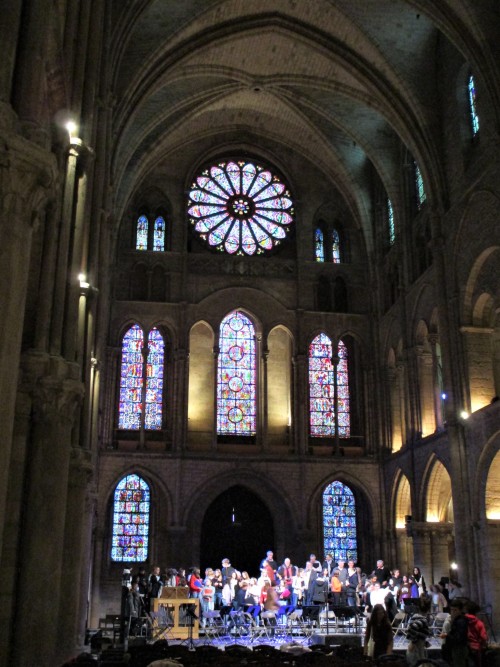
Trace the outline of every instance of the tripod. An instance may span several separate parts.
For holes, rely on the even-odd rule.
[[[186,607],[186,614],[188,621],[188,637],[184,640],[179,643],[182,645],[186,643],[189,651],[196,651],[193,639],[193,631],[194,621],[199,619],[198,617],[193,609],[195,605],[191,605],[187,604]]]

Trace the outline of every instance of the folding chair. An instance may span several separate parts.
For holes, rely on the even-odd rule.
[[[205,634],[205,644],[210,644],[215,641],[219,640],[226,635],[226,627],[219,610],[203,611],[203,616],[205,620],[205,624],[204,628]]]
[[[394,646],[402,645],[407,638],[407,627],[406,623],[407,619],[407,615],[404,611],[400,611],[395,615],[391,624],[392,629],[393,633]]]
[[[450,618],[450,614],[443,612],[437,612],[434,616],[433,623],[428,627],[431,631],[433,637],[438,638],[442,631],[444,623]]]
[[[168,639],[169,635],[172,640],[172,621],[167,613],[166,609],[162,606],[160,606],[157,612],[150,612],[149,615],[151,626],[151,637],[154,642],[162,639]]]

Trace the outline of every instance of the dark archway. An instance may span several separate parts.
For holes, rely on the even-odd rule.
[[[235,485],[218,496],[207,509],[201,526],[201,563],[202,571],[209,566],[213,568],[220,567],[222,558],[228,557],[234,567],[241,571],[246,570],[252,576],[260,575],[259,566],[268,549],[274,550],[274,525],[269,509],[258,496],[243,486]]]

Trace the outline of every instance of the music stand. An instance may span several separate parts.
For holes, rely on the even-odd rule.
[[[196,606],[193,604],[186,604],[186,614],[188,621],[188,637],[184,640],[179,643],[182,645],[187,642],[188,651],[194,651],[196,650],[193,639],[193,631],[194,621],[199,619],[198,617],[193,609]]]

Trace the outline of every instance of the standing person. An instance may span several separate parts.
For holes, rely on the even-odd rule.
[[[335,569],[335,563],[333,562],[333,558],[332,554],[326,554],[325,559],[322,565],[323,571],[326,569],[327,571],[327,575],[329,579],[332,577],[334,569]]]
[[[315,570],[318,575],[321,571],[322,573],[322,568],[321,564],[317,559],[315,554],[310,554],[309,561],[307,562],[310,562],[313,570]]]
[[[309,607],[312,603],[312,596],[314,588],[314,583],[318,575],[318,571],[313,568],[313,564],[309,560],[306,564],[304,575],[304,583],[305,605]]]
[[[415,566],[413,570],[413,578],[418,587],[418,596],[414,597],[419,597],[422,593],[426,593],[427,591],[425,580],[423,576],[419,567]]]
[[[146,607],[146,611],[150,611],[151,600],[154,599],[160,598],[164,583],[161,578],[161,571],[159,566],[155,566],[152,573],[149,575],[148,580]]]
[[[347,574],[346,589],[347,605],[353,607],[357,607],[357,593],[360,583],[360,577],[353,560],[349,560],[348,565]]]
[[[454,667],[468,667],[469,663],[468,634],[468,621],[465,616],[463,602],[459,599],[450,601],[450,625],[448,629],[443,626],[443,631],[440,637],[444,639],[442,647],[442,658],[450,665]]]
[[[189,579],[189,597],[194,598],[199,598],[201,590],[203,586],[203,583],[200,576],[200,570],[197,568],[193,568],[191,575]]]
[[[297,568],[291,564],[290,558],[285,558],[283,563],[278,569],[278,574],[282,580],[283,584],[289,591],[291,596],[293,593],[293,579],[297,572]]]
[[[338,563],[339,579],[342,585],[342,589],[341,593],[340,604],[347,604],[346,598],[347,586],[347,576],[348,578],[347,570],[347,566],[345,560],[339,557]]]
[[[341,604],[342,583],[339,577],[339,570],[335,569],[331,578],[330,584],[330,588],[332,595],[333,599],[333,603],[337,606]]]
[[[376,659],[382,655],[387,655],[392,654],[393,646],[393,634],[391,625],[388,619],[386,611],[382,605],[378,604],[374,607],[366,628],[364,647],[364,654]]]
[[[385,565],[383,560],[379,559],[377,562],[376,567],[373,573],[376,577],[382,588],[386,587],[390,576],[390,571]]]
[[[222,578],[222,572],[218,567],[214,572],[212,579],[212,583],[214,587],[215,591],[214,602],[214,609],[220,609],[222,605],[222,591],[223,587]]]
[[[481,667],[484,663],[484,656],[488,640],[486,628],[483,622],[476,615],[480,608],[476,603],[470,600],[464,600],[465,617],[468,622],[468,643],[470,662],[473,667]]]
[[[276,577],[278,569],[278,563],[275,561],[273,551],[268,550],[265,558],[261,562],[261,570],[264,566],[264,563],[266,563],[268,568],[270,568],[270,573],[272,573],[272,576],[270,576],[271,582],[276,582]]]
[[[222,567],[221,571],[222,579],[222,584],[223,586],[230,581],[232,575],[236,570],[231,564],[229,558],[224,558],[222,561]]]
[[[204,628],[206,621],[206,616],[207,612],[214,610],[214,605],[215,589],[212,583],[211,577],[207,575],[203,583],[203,586],[200,591],[200,604],[202,613],[202,617],[201,622]]]
[[[318,604],[323,605],[327,604],[328,599],[329,585],[329,580],[326,567],[323,572],[319,573],[314,581],[314,586],[312,592],[312,604]]]
[[[136,633],[142,609],[142,600],[139,591],[139,585],[136,580],[132,585],[128,593],[125,608],[125,637]]]
[[[303,596],[304,592],[304,568],[298,568],[297,573],[293,578],[292,587],[292,596],[291,603],[296,607],[302,605]]]

